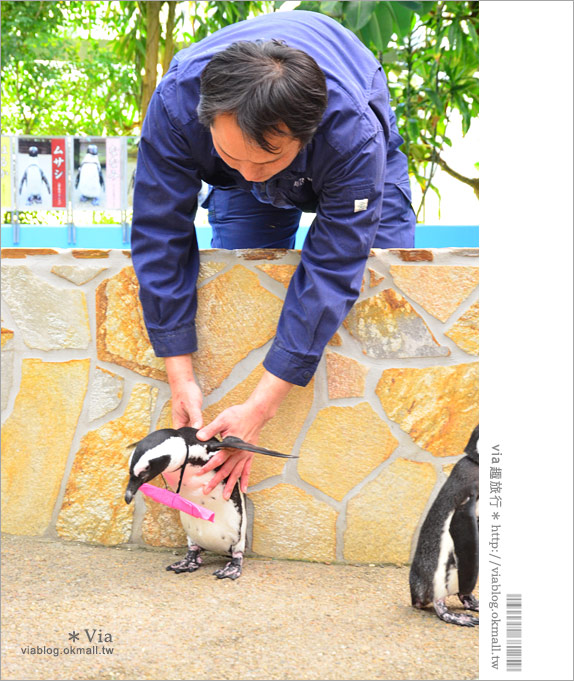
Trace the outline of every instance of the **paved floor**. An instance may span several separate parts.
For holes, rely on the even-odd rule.
[[[430,611],[417,611],[409,606],[408,568],[331,565],[247,558],[242,577],[235,582],[217,580],[211,573],[224,559],[208,555],[203,568],[194,574],[173,574],[163,567],[174,560],[172,550],[110,548],[5,535],[3,539],[2,600],[2,678],[7,679],[75,680],[284,679],[470,679],[478,677],[478,628],[465,628],[444,624]],[[449,603],[457,609],[456,598]]]

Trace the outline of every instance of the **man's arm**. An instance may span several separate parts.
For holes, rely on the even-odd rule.
[[[199,255],[194,224],[198,193],[201,186],[198,171],[194,168],[188,143],[169,117],[162,98],[162,88],[158,88],[152,97],[143,127],[134,186],[134,214],[132,226],[132,257],[140,288],[139,293],[148,335],[157,357],[166,357],[166,369],[172,394],[172,419],[174,427],[188,426],[201,427],[203,420],[201,414],[202,394],[194,379],[191,354],[197,349],[195,318],[197,306],[196,282],[199,265]]]
[[[345,318],[359,295],[366,262],[381,222],[386,151],[386,146],[382,131],[370,139],[349,159],[343,162],[336,158],[331,168],[327,168],[315,219],[311,227],[301,254],[301,260],[289,285],[273,344],[264,361],[264,367],[272,374],[297,385],[305,386],[314,374],[325,347]]]
[[[161,87],[154,92],[145,119],[139,148],[134,191],[134,213],[132,225],[132,259],[140,287],[140,298],[148,334],[156,356],[169,357],[188,355],[197,349],[195,318],[197,306],[196,282],[199,269],[199,256],[194,223],[197,206],[197,196],[201,187],[199,172],[194,166],[188,141],[170,120],[163,103],[163,91]],[[176,96],[173,92],[164,96]]]
[[[346,164],[338,164],[326,183],[315,221],[302,252],[301,261],[290,283],[274,342],[264,362],[266,372],[251,396],[244,404],[228,408],[197,434],[201,440],[217,434],[237,436],[255,444],[262,427],[273,416],[293,384],[305,386],[313,375],[326,345],[340,325],[359,294],[366,261],[380,224],[383,180],[386,154],[382,136],[372,139]],[[229,474],[224,494],[228,499],[237,479],[241,476],[241,489],[246,490],[253,455],[246,452],[231,453],[221,451],[201,471],[206,472],[225,462],[222,468],[204,488],[206,494]]]

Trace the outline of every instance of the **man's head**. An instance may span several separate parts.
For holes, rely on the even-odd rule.
[[[290,47],[279,41],[236,42],[212,58],[201,75],[201,94],[198,112],[200,122],[211,130],[216,150],[227,164],[239,170],[250,181],[263,181],[288,166],[302,147],[311,140],[319,125],[327,104],[327,93],[325,77],[315,60],[304,52]]]

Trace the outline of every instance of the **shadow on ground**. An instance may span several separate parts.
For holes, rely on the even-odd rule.
[[[470,679],[478,677],[478,628],[464,628],[441,623],[432,611],[417,611],[409,606],[408,568],[332,565],[247,558],[242,577],[235,582],[217,580],[211,573],[223,564],[223,558],[207,555],[203,568],[193,574],[177,575],[164,569],[173,559],[173,550],[153,550],[134,547],[112,548],[4,535],[2,554],[2,678],[35,680],[182,679]],[[454,597],[449,603],[454,610],[460,605]]]

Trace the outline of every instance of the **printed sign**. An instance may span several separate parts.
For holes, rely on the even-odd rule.
[[[29,210],[48,209],[52,208],[52,146],[50,138],[22,138],[18,138],[16,162],[16,201],[18,210]]]
[[[123,209],[122,174],[123,139],[119,138],[106,138],[106,178],[107,184],[106,193],[107,195],[106,208],[111,209]]]
[[[65,142],[65,138],[55,138],[51,140],[52,164],[52,206],[55,208],[66,208],[66,165]]]
[[[8,210],[12,208],[12,189],[11,144],[11,138],[3,135],[1,138],[1,204],[3,210]]]
[[[74,162],[73,169],[74,176],[73,183],[73,208],[80,209],[106,208],[106,138],[75,138],[73,145]]]

